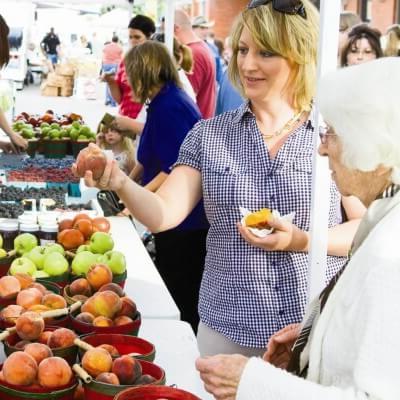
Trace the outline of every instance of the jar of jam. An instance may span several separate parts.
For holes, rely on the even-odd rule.
[[[34,235],[34,237],[35,235],[39,244],[40,241],[40,232],[39,225],[35,223],[21,223],[19,227],[19,231],[21,234],[24,233],[29,233]]]
[[[56,224],[52,224],[46,225],[48,224],[44,225],[41,225],[40,232],[40,245],[43,246],[51,243],[55,243],[57,239],[58,229],[58,225]]]
[[[0,233],[3,239],[3,248],[7,251],[14,249],[14,240],[19,233],[18,226],[18,221],[16,220],[5,220],[0,222]]]

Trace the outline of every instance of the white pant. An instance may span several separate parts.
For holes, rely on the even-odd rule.
[[[255,348],[243,346],[237,344],[218,332],[210,328],[201,322],[200,322],[198,327],[197,340],[199,351],[201,356],[209,356],[219,354],[241,354],[248,357],[255,356],[262,356],[266,350],[266,348]]]

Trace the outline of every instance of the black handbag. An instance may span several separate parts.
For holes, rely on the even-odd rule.
[[[120,213],[125,207],[115,192],[106,190],[102,190],[97,193],[97,199],[103,211],[105,217],[114,216]]]

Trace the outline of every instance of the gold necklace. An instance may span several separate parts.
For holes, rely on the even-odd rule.
[[[281,135],[285,132],[286,133],[288,133],[297,122],[299,122],[304,111],[305,110],[301,110],[301,111],[290,118],[283,126],[283,127],[271,134],[268,134],[262,133],[263,139],[267,140]]]

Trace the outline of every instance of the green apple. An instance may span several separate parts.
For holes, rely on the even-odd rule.
[[[32,262],[33,261],[36,267],[41,270],[43,267],[44,258],[46,253],[45,252],[45,247],[43,246],[37,246],[31,250],[27,253],[26,252],[25,257],[29,258]]]
[[[42,129],[46,127],[50,127],[50,125],[46,122],[42,122],[40,126],[41,130]]]
[[[103,254],[113,249],[114,245],[114,242],[112,238],[108,233],[102,232],[95,232],[90,238],[90,250],[94,253],[98,253]]]
[[[51,276],[58,276],[68,271],[69,264],[68,263],[64,256],[57,252],[53,252],[48,254],[47,254],[44,259],[43,266],[43,271],[50,275]]]
[[[14,248],[16,251],[18,255],[23,255],[31,250],[35,247],[38,246],[38,242],[37,237],[32,234],[28,233],[24,233],[19,235],[14,239]]]
[[[29,258],[25,257],[19,257],[21,258],[16,258],[12,263],[9,271],[11,275],[15,275],[17,273],[26,273],[32,276],[35,271],[36,271],[36,267],[35,265]]]
[[[1,234],[0,236],[0,248],[4,247],[3,246],[3,238]]]
[[[77,248],[76,253],[77,254],[83,251],[90,251],[90,247],[91,246],[87,245],[83,244],[85,245],[81,245]]]
[[[59,130],[60,129],[60,125],[57,123],[53,123],[50,125],[51,129],[55,129]]]
[[[56,252],[62,254],[60,255],[64,255],[65,253],[63,246],[57,243],[52,243],[50,244],[46,244],[48,245],[44,246],[44,253],[45,255]]]
[[[113,274],[121,274],[125,272],[126,268],[126,260],[124,254],[118,251],[107,251],[103,256],[102,262],[109,266]]]
[[[0,251],[0,259],[3,258],[4,258],[8,255],[7,254],[6,250],[5,250],[1,248]]]
[[[42,270],[36,270],[33,274],[32,276],[37,279],[43,278],[47,278],[51,276],[46,272]]]
[[[76,275],[86,275],[87,271],[89,270],[90,266],[96,263],[97,261],[97,255],[93,254],[92,252],[86,251],[81,251],[80,253],[76,254],[76,255],[73,260],[71,265],[72,269],[72,272]]]
[[[71,125],[72,127],[78,130],[80,129],[81,125],[79,121],[73,121]]]

